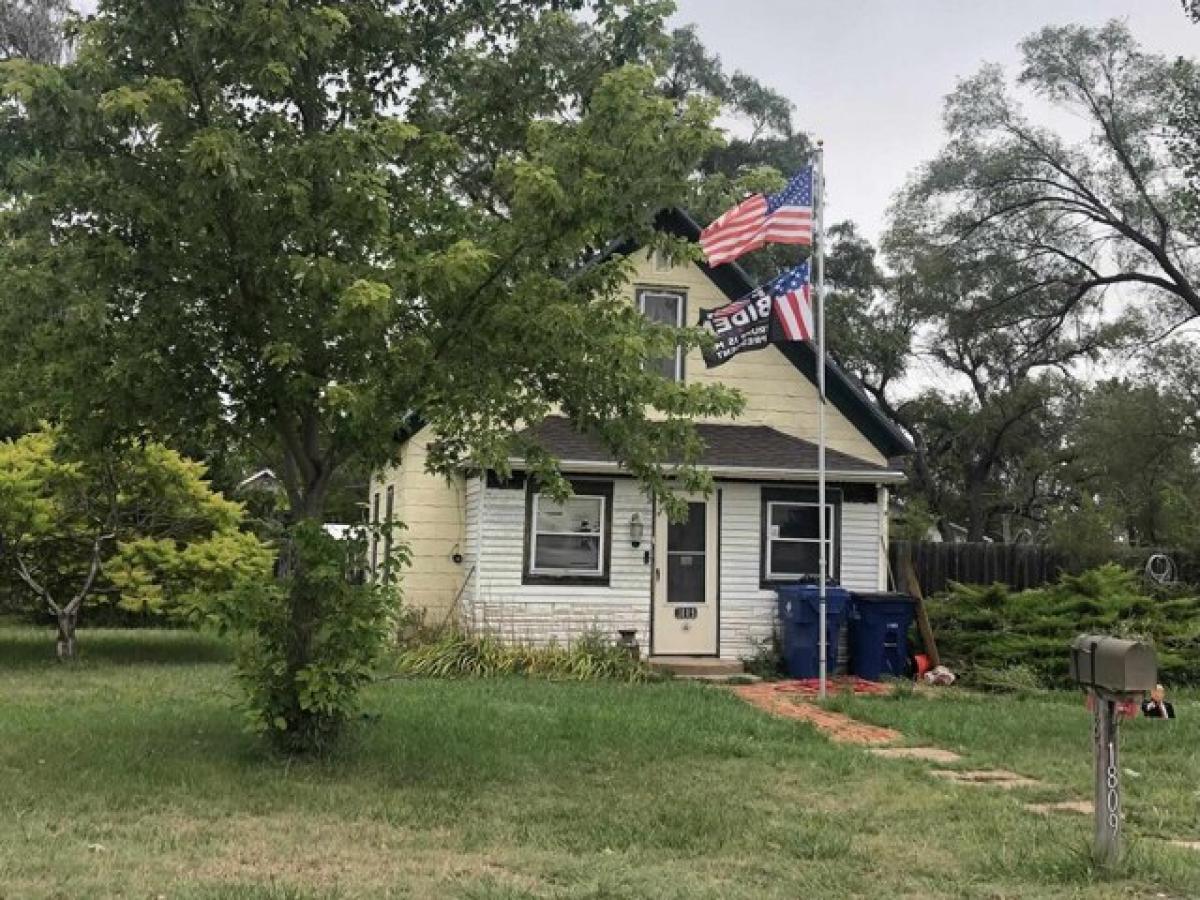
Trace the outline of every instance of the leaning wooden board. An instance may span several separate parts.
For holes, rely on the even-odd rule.
[[[923,593],[910,554],[904,554],[901,561],[903,584],[892,569],[891,558],[884,543],[884,557],[887,562],[889,579],[894,589],[904,591],[913,597],[915,605],[915,615],[923,646],[931,668],[941,665],[936,642],[924,603]]]
[[[923,646],[931,668],[941,665],[940,658],[935,639],[926,608],[922,591],[911,558],[906,555],[902,560],[903,574],[906,592],[914,598],[915,604],[916,621],[921,637]]]

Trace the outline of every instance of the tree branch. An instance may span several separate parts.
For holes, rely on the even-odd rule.
[[[100,569],[102,547],[105,542],[115,538],[115,533],[107,533],[98,536],[94,539],[92,547],[92,557],[88,573],[82,586],[62,612],[64,614],[70,615],[78,612],[84,600],[90,592]]]
[[[55,615],[60,615],[62,611],[50,594],[33,576],[18,550],[12,549],[12,553],[16,564],[17,572],[22,581],[38,596],[44,600]]]

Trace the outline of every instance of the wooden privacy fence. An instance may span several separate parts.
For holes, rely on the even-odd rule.
[[[890,548],[891,571],[902,572],[903,560],[910,555],[919,584],[927,596],[947,589],[951,581],[972,584],[1004,583],[1014,590],[1021,590],[1054,581],[1065,571],[1077,571],[1065,554],[1041,546],[1020,544],[892,541]]]
[[[970,584],[1004,583],[1014,590],[1023,590],[1056,581],[1063,572],[1077,574],[1098,564],[1096,560],[1083,561],[1061,551],[1037,545],[989,543],[956,543],[893,541],[890,547],[891,571],[898,575],[904,571],[903,562],[910,554],[919,585],[926,595],[946,590],[952,581]],[[1171,548],[1137,547],[1118,547],[1109,556],[1108,561],[1139,571],[1145,570],[1149,558],[1156,554],[1165,554],[1170,560],[1170,581],[1200,587],[1200,554]]]

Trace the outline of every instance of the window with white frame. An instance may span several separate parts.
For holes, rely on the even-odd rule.
[[[764,504],[764,580],[769,581],[790,580],[810,576],[818,576],[820,563],[819,506],[815,497],[811,500],[767,500]],[[826,571],[829,576],[836,577],[836,505],[830,502],[826,507]]]
[[[683,292],[653,289],[638,290],[638,302],[640,311],[651,321],[678,328],[684,325],[686,300]],[[660,373],[663,377],[673,381],[683,381],[683,354],[682,347],[677,347],[673,356],[649,359],[646,364],[647,368]]]
[[[559,501],[530,489],[529,493],[526,577],[530,579],[574,579],[601,581],[607,579],[612,491],[611,482],[572,483],[575,496]]]

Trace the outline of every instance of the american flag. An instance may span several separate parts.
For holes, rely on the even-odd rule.
[[[701,233],[700,242],[710,267],[730,262],[746,253],[770,243],[782,244],[811,245],[813,238],[813,168],[810,164],[794,176],[783,191],[772,195],[754,195],[716,219]]]
[[[809,265],[807,260],[778,277],[766,286],[772,297],[776,321],[785,341],[811,340],[815,334]]]

